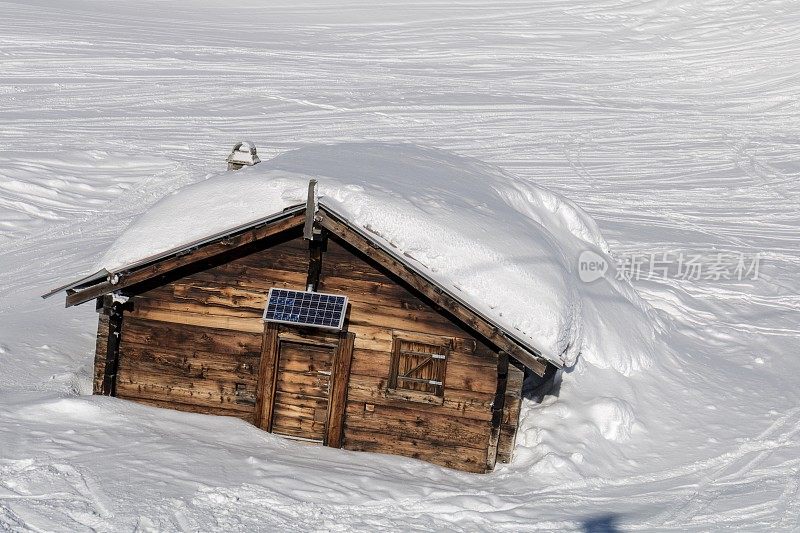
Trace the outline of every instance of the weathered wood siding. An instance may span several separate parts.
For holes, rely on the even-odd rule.
[[[351,302],[346,328],[355,334],[341,440],[343,448],[411,456],[449,467],[484,473],[494,464],[490,440],[492,433],[492,404],[497,393],[498,354],[337,239],[330,238],[324,256],[318,291],[347,294]],[[232,416],[254,422],[264,327],[261,318],[270,287],[305,289],[309,258],[308,244],[296,232],[289,238],[274,241],[270,247],[185,273],[182,277],[135,295],[124,315],[116,396],[162,407]],[[409,400],[387,393],[394,334],[409,334],[449,339],[443,399],[435,404]],[[95,387],[102,379],[108,319],[101,315],[98,331]]]
[[[96,342],[96,347],[94,364],[93,385],[93,394],[102,394],[102,387],[105,369],[105,363],[107,355],[107,348],[109,328],[109,317],[106,309],[102,309],[99,315]]]
[[[343,448],[411,456],[449,467],[484,473],[491,462],[487,457],[491,432],[491,407],[497,388],[497,355],[472,336],[342,244],[331,238],[323,262],[319,291],[346,294],[350,300],[348,330],[355,335],[346,411]],[[443,336],[453,340],[447,360],[443,403],[435,405],[402,399],[387,394],[392,348],[393,333]]]
[[[253,422],[264,325],[261,318],[269,288],[275,286],[302,288],[305,282],[308,255],[307,246],[301,239],[294,238],[184,277],[132,297],[133,310],[125,313],[120,350],[120,363],[116,396],[174,409],[234,416]]]
[[[508,372],[508,378],[505,397],[504,407],[497,452],[497,460],[504,463],[510,462],[513,458],[520,415],[522,400],[522,389],[524,377],[524,372],[512,365],[509,365]]]

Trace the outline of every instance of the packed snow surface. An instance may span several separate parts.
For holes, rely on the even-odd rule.
[[[279,212],[306,201],[309,179],[318,179],[318,201],[377,238],[500,325],[517,334],[555,364],[573,366],[579,353],[626,373],[647,366],[654,353],[655,332],[645,305],[626,284],[602,277],[591,285],[581,282],[577,269],[580,254],[589,251],[610,262],[605,241],[595,223],[578,207],[560,195],[482,163],[436,150],[407,144],[349,143],[304,148],[286,153],[257,166],[216,175],[179,190],[159,202],[127,229],[100,261],[98,268],[114,272],[140,260]],[[584,344],[584,329],[589,336]]]
[[[567,0],[426,2],[344,1],[251,2],[161,1],[32,0],[0,2],[0,530],[21,531],[494,530],[513,531],[600,530],[751,531],[797,530],[800,514],[800,165],[798,157],[800,122],[800,5],[792,0],[750,2],[725,0],[637,2]],[[298,168],[311,169],[313,146],[363,142],[427,146],[503,168],[508,174],[456,158],[458,168],[475,164],[496,189],[481,184],[463,198],[473,213],[512,212],[511,229],[538,228],[528,239],[571,270],[560,271],[564,302],[580,302],[562,331],[581,340],[580,354],[542,402],[526,398],[514,462],[484,476],[455,472],[409,459],[297,445],[233,419],[165,411],[89,394],[96,316],[91,304],[63,310],[63,302],[38,296],[92,268],[130,224],[174,191],[223,170],[232,145],[245,138],[256,143],[262,163],[233,179]],[[702,258],[703,276],[640,276],[630,283],[650,309],[623,282],[575,279],[574,247],[585,246],[618,265],[631,258]],[[620,323],[659,331],[644,358],[616,354]],[[718,254],[762,254],[758,276],[738,279],[711,268]],[[417,232],[394,240],[454,280],[458,278]],[[571,200],[596,222],[610,253],[579,212],[557,195],[526,197],[543,187]],[[319,172],[321,187],[337,187],[345,180]],[[343,207],[350,190],[322,191]],[[401,196],[419,207],[442,196]],[[550,249],[540,239],[546,230],[558,239]],[[368,218],[368,205],[349,214]]]

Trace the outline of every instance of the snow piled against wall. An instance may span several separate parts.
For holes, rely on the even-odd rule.
[[[588,251],[611,264],[606,242],[589,216],[568,199],[489,165],[442,151],[410,144],[350,143],[313,146],[284,153],[255,167],[218,174],[181,189],[162,200],[130,226],[103,257],[98,266],[113,272],[142,259],[274,213],[305,201],[309,178],[318,179],[320,200],[427,271],[429,275],[499,323],[522,336],[552,360],[572,368],[579,354],[598,368],[610,368],[626,375],[653,364],[658,322],[629,284],[606,276],[591,282],[580,281],[577,258]]]

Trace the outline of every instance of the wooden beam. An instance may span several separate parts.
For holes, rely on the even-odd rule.
[[[106,346],[106,355],[102,385],[101,390],[101,395],[112,396],[116,396],[116,391],[117,373],[119,365],[119,347],[122,328],[123,312],[123,302],[115,301],[111,304],[109,318],[108,338]]]
[[[500,427],[500,433],[497,448],[497,461],[507,463],[511,461],[513,457],[517,431],[520,416],[522,399],[522,388],[524,380],[524,371],[513,365],[509,365],[507,379],[503,411],[503,420]]]
[[[342,444],[344,423],[351,363],[355,334],[347,332],[342,332],[337,351],[335,355],[334,366],[331,379],[331,392],[329,398],[329,414],[327,423],[325,444],[331,447],[340,448]]]
[[[304,220],[304,215],[298,213],[272,223],[245,231],[239,234],[221,239],[199,247],[193,251],[182,255],[173,256],[150,265],[127,272],[116,273],[118,280],[115,285],[108,281],[78,291],[69,291],[66,300],[66,307],[77,305],[106,294],[143,282],[185,266],[198,262],[252,243],[302,225]]]
[[[265,325],[259,371],[253,424],[267,431],[271,431],[272,419],[272,413],[274,402],[275,383],[277,374],[277,370],[279,343],[278,328],[276,323],[266,323]]]
[[[316,192],[317,180],[311,180],[309,181],[304,223],[303,236],[305,240],[314,240],[314,226],[315,218],[318,206],[317,205],[317,199]]]
[[[492,408],[492,428],[499,428],[502,420],[506,390],[508,378],[509,358],[507,352],[501,352],[498,357],[497,372],[497,383],[495,397]]]
[[[309,262],[306,286],[306,290],[311,291],[317,291],[321,275],[323,258],[327,237],[327,233],[323,231],[322,235],[317,239],[309,241]]]
[[[107,310],[98,314],[98,324],[95,345],[95,352],[93,374],[93,386],[92,388],[93,394],[102,395],[102,390],[105,371],[105,363],[107,355],[108,332],[109,326],[109,316]]]
[[[508,380],[509,358],[507,352],[500,352],[498,359],[497,372],[497,383],[495,397],[492,406],[492,412],[491,431],[487,453],[487,468],[489,471],[493,470],[497,460],[498,445],[505,404],[505,397]]]
[[[318,214],[320,225],[372,259],[475,331],[499,348],[522,363],[540,376],[544,374],[547,367],[547,361],[525,349],[508,337],[498,328],[448,294],[441,288],[430,283],[409,266],[400,261],[371,241],[327,213],[323,207]]]

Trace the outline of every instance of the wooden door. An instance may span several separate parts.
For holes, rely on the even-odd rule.
[[[268,323],[265,328],[260,367],[254,423],[264,430],[291,437],[310,440],[334,447],[341,447],[346,397],[354,337],[353,333],[316,331]]]
[[[336,346],[317,344],[287,340],[279,340],[276,381],[272,412],[271,431],[278,434],[321,442],[325,439],[328,415],[331,376],[334,356]]]

